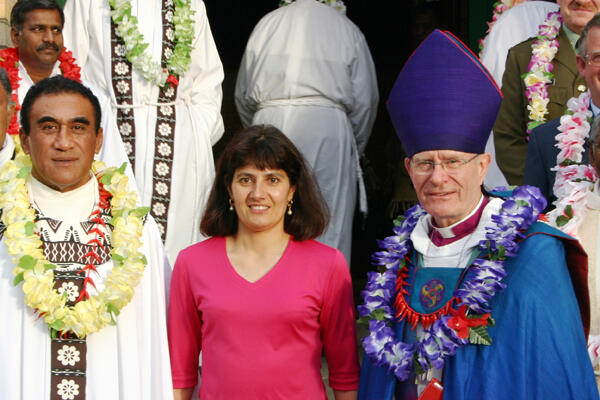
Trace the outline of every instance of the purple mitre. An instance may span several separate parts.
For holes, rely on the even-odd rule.
[[[491,130],[497,115],[502,98],[501,92],[492,76],[465,44],[449,32],[435,29],[420,45],[405,64],[398,77],[390,95],[387,105],[393,124],[406,153],[410,157],[419,152],[431,150],[454,150],[471,153],[483,153]]]

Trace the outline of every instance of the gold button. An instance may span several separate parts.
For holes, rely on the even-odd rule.
[[[586,91],[586,86],[582,84],[578,86],[577,89],[579,92],[583,92]]]

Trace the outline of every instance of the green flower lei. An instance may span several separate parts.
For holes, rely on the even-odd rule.
[[[161,66],[161,62],[154,61],[151,56],[146,50],[150,45],[143,40],[143,35],[139,32],[137,17],[132,15],[130,0],[108,0],[111,10],[111,17],[116,26],[116,32],[124,40],[127,58],[131,63],[133,68],[141,74],[147,80],[162,87],[168,82],[174,83],[172,79],[168,79],[170,74],[176,78],[183,76],[192,60],[190,54],[193,49],[192,41],[195,35],[193,16],[195,12],[191,8],[191,0],[173,0],[175,7],[173,15],[175,47],[172,56],[166,60],[166,69]]]

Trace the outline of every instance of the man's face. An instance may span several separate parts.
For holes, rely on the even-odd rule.
[[[15,27],[11,28],[11,37],[13,44],[17,47],[20,59],[26,68],[43,69],[52,68],[56,62],[63,49],[63,44],[62,27],[60,15],[57,10],[36,9],[29,12],[25,13],[25,20],[20,33]]]
[[[600,106],[600,66],[595,66],[596,62],[592,62],[592,60],[596,60],[600,55],[600,28],[596,27],[592,27],[588,32],[586,39],[586,54],[577,55],[576,59],[578,68],[580,75],[584,78],[592,96],[593,103],[598,106]]]
[[[600,11],[600,0],[557,0],[557,3],[560,7],[560,11],[566,26],[573,31],[580,34],[585,26],[594,15]]]
[[[85,184],[90,178],[90,170],[94,155],[98,153],[102,144],[102,129],[96,135],[94,110],[90,101],[82,95],[75,93],[61,93],[57,94],[41,95],[33,104],[29,113],[30,132],[28,136],[21,131],[20,136],[23,149],[32,158],[32,173],[34,177],[44,184],[60,192],[67,192]]]
[[[481,198],[481,186],[492,157],[488,153],[481,154],[467,153],[450,150],[434,150],[417,153],[411,159],[405,158],[405,165],[415,189],[419,202],[423,207],[433,218],[436,226],[441,227],[449,226],[461,220],[473,210]],[[429,162],[438,164],[442,162],[450,162],[449,160],[459,163],[459,167],[450,171],[437,164],[428,174],[418,170],[418,163]]]

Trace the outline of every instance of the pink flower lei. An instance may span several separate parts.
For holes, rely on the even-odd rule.
[[[583,164],[582,159],[584,144],[589,136],[590,126],[592,119],[592,113],[589,109],[590,101],[590,95],[588,91],[577,97],[571,98],[567,103],[568,108],[565,114],[561,117],[558,129],[560,133],[556,135],[556,145],[560,151],[557,157],[557,164],[552,170],[557,172],[553,188],[554,193],[557,199],[553,204],[557,207],[547,215],[550,223],[569,235],[577,237],[577,231],[583,219],[587,202],[587,192],[593,188],[595,181],[599,178],[593,166]]]
[[[562,23],[562,18],[559,11],[549,13],[545,21],[540,23],[537,38],[532,45],[532,56],[528,68],[528,72],[522,76],[526,87],[525,94],[528,101],[529,119],[527,126],[527,139],[532,129],[545,122],[546,122],[547,107],[549,99],[547,85],[552,82],[554,75],[552,74],[553,66],[552,62],[558,50],[559,45],[557,37]]]

